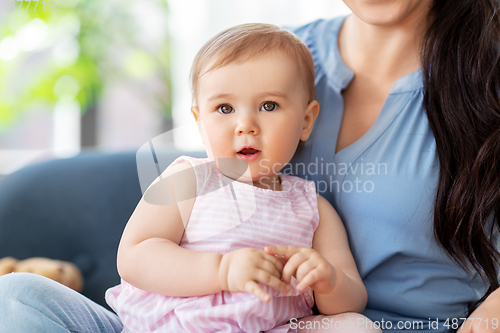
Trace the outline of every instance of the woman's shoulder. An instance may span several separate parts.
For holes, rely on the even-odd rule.
[[[332,34],[336,37],[341,26],[346,17],[347,16],[341,16],[330,19],[320,19],[301,26],[295,27],[288,29],[295,34],[306,43],[311,42],[318,42],[318,36],[322,37],[326,33]]]
[[[339,31],[343,23],[347,16],[341,16],[331,19],[320,19],[292,29],[290,30],[306,43],[309,47],[322,48],[321,50],[332,50],[334,45],[333,42],[336,42]]]
[[[338,49],[338,45],[337,41],[339,32],[342,25],[347,16],[341,16],[331,19],[320,19],[310,23],[290,30],[294,33],[307,45],[311,52],[315,65],[316,79],[324,74],[336,83],[339,79],[342,83],[345,77],[350,81],[352,74],[343,63]]]

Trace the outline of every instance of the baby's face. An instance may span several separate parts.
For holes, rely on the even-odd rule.
[[[242,177],[232,175],[219,167],[219,170],[231,178],[237,178],[241,181],[253,181],[256,186],[275,188],[279,171],[292,157],[300,140],[307,140],[319,108],[317,101],[308,103],[308,97],[294,62],[286,56],[278,52],[274,52],[257,59],[240,63],[232,63],[204,74],[199,80],[197,102],[198,106],[193,109],[209,158],[215,160],[222,158],[247,162],[249,167]]]

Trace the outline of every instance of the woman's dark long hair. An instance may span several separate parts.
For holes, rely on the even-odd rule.
[[[489,286],[488,291],[478,302],[483,300],[498,287],[499,254],[495,240],[491,237],[493,229],[500,227],[500,19],[500,0],[435,0],[430,13],[429,27],[424,39],[422,55],[424,90],[424,101],[430,125],[435,137],[440,166],[440,171],[434,210],[434,228],[435,236],[452,258],[469,272],[476,271]]]

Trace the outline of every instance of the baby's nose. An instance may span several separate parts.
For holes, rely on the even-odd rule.
[[[257,120],[251,115],[242,115],[238,121],[238,124],[236,128],[236,132],[238,135],[249,134],[258,135],[259,133],[259,128]]]

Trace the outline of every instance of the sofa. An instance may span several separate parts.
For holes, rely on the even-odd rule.
[[[38,256],[73,262],[81,271],[84,277],[84,286],[82,294],[107,308],[104,298],[105,290],[119,283],[119,277],[116,267],[116,252],[123,229],[142,195],[141,188],[155,179],[151,174],[139,182],[137,160],[138,156],[137,152],[109,153],[87,152],[68,159],[56,159],[28,166],[0,179],[0,258],[10,256],[20,259]],[[199,157],[207,156],[202,152],[183,152],[173,149],[157,152],[154,158],[155,163],[153,170],[162,170],[181,154]]]

